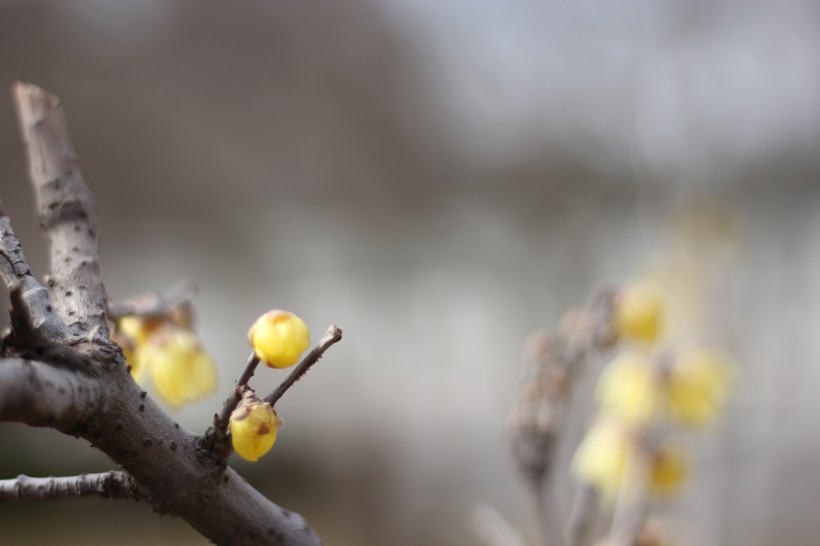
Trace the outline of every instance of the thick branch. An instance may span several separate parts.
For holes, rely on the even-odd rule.
[[[52,426],[64,431],[72,429],[92,416],[99,403],[101,392],[99,383],[91,376],[73,371],[69,362],[63,359],[59,367],[43,362],[16,358],[0,360],[0,422],[7,421],[21,422],[33,426]]]
[[[61,107],[56,97],[31,84],[17,83],[13,87],[14,100],[18,114],[22,138],[26,148],[30,176],[37,198],[40,222],[48,237],[50,245],[51,278],[48,283],[55,309],[69,322],[86,323],[90,331],[96,327],[101,334],[107,333],[105,315],[107,296],[102,282],[98,256],[99,225],[93,197],[82,178]]]
[[[17,500],[38,501],[55,499],[94,496],[116,499],[130,499],[139,500],[144,497],[137,483],[128,473],[119,471],[63,477],[34,478],[22,475],[14,479],[0,480],[0,502],[10,500]]]

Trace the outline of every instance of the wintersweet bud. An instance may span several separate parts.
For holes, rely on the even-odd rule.
[[[641,281],[624,288],[618,296],[615,311],[615,325],[618,332],[623,338],[644,341],[653,341],[657,339],[663,326],[664,312],[663,296],[660,289],[655,283],[648,281]]]
[[[258,318],[249,331],[248,336],[256,355],[267,365],[274,368],[286,368],[297,363],[301,355],[307,348],[309,344],[309,330],[304,321],[293,313],[280,310],[272,310]]]
[[[197,401],[215,390],[217,383],[217,368],[211,357],[203,348],[197,336],[193,332],[173,326],[168,326],[151,337],[151,342],[139,348],[137,359],[143,361],[143,365],[149,368],[154,385],[159,395],[174,406]]]
[[[276,441],[278,430],[284,424],[270,404],[262,401],[248,390],[236,410],[231,414],[229,426],[233,448],[237,454],[249,461],[256,461],[270,450]]]

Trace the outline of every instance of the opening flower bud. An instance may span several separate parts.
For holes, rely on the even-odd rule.
[[[250,329],[248,336],[251,344],[257,356],[270,367],[277,368],[284,368],[294,365],[309,345],[309,330],[304,321],[293,313],[280,310],[274,310],[266,313],[259,318]]]
[[[238,408],[231,414],[229,426],[233,448],[237,454],[249,461],[256,461],[270,450],[276,441],[277,434],[283,423],[272,407],[255,396],[252,391],[247,390]]]

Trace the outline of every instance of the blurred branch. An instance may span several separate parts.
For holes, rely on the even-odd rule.
[[[583,483],[579,485],[573,504],[567,528],[567,534],[566,541],[568,546],[579,546],[587,543],[594,523],[594,517],[597,512],[597,494],[593,486],[589,484]]]
[[[37,198],[40,222],[49,239],[51,275],[47,283],[56,310],[66,321],[85,323],[89,330],[97,329],[97,333],[105,335],[108,330],[105,318],[107,297],[102,280],[98,256],[99,224],[93,197],[81,175],[62,109],[57,98],[34,85],[18,82],[13,85],[13,96],[28,160],[30,178]]]
[[[197,290],[196,284],[186,279],[175,284],[162,292],[153,292],[143,293],[118,303],[109,303],[107,315],[112,321],[127,316],[158,317],[164,317],[172,314],[173,310],[183,305],[190,303]]]
[[[563,318],[560,335],[544,331],[533,333],[524,344],[524,369],[515,406],[508,421],[511,450],[518,468],[530,491],[543,545],[552,543],[547,507],[546,488],[552,464],[554,448],[562,430],[577,377],[590,352],[608,347],[615,341],[612,325],[612,315],[614,292],[606,287],[595,291],[584,308],[569,310]]]
[[[139,500],[145,497],[135,480],[126,472],[118,471],[113,471],[104,473],[90,474],[83,474],[78,476],[35,478],[21,475],[14,479],[0,480],[0,501],[17,500],[37,501],[88,496],[98,496],[115,499],[129,499]]]

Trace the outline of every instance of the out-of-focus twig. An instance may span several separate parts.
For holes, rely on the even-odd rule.
[[[614,291],[607,287],[596,291],[584,308],[571,310],[563,317],[560,334],[543,331],[534,333],[525,342],[523,351],[524,369],[515,406],[508,421],[511,448],[516,464],[530,491],[539,526],[542,545],[546,546],[556,541],[560,533],[550,531],[547,516],[546,486],[548,482],[555,444],[562,430],[576,379],[591,350],[606,348],[614,343],[615,337],[612,322]]]

